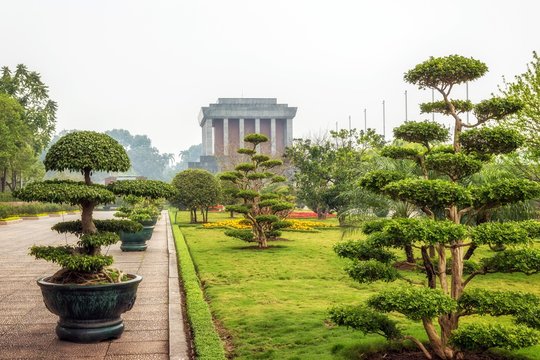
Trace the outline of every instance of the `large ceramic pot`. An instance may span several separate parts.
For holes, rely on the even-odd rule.
[[[121,231],[119,235],[122,242],[120,247],[122,251],[145,251],[147,247],[146,241],[152,236],[153,226],[150,230],[145,227],[144,226],[143,230],[136,232],[125,232]]]
[[[138,275],[128,275],[131,279],[126,282],[97,285],[58,284],[48,282],[46,277],[37,281],[42,291],[44,302],[48,310],[60,317],[56,329],[56,334],[60,339],[74,342],[85,343],[96,342],[113,338],[119,338],[124,330],[124,326],[121,314],[130,310],[135,304],[137,288],[143,277]]]

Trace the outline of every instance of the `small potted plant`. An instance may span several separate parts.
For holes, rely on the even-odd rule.
[[[153,233],[154,228],[159,216],[159,212],[158,208],[155,204],[155,200],[131,195],[126,198],[126,205],[122,206],[114,215],[117,217],[125,218],[143,225],[143,229],[135,232],[120,232],[120,238],[122,242],[121,247],[122,251],[145,251],[147,247],[146,241],[150,240]]]
[[[101,247],[111,245],[119,241],[119,231],[131,232],[140,230],[142,225],[128,220],[93,220],[93,211],[97,205],[115,202],[115,197],[134,193],[148,197],[165,195],[168,184],[163,183],[160,191],[155,190],[160,185],[153,182],[149,184],[125,182],[108,187],[92,183],[91,178],[92,171],[127,171],[130,166],[130,161],[123,147],[107,135],[89,131],[68,133],[50,148],[44,160],[46,170],[62,171],[67,170],[80,172],[84,178],[83,182],[54,180],[31,183],[14,194],[20,199],[26,201],[38,201],[79,205],[81,209],[81,220],[57,223],[52,229],[62,233],[71,233],[76,235],[78,239],[77,244],[57,246],[33,246],[30,250],[31,255],[57,264],[62,268],[56,273],[38,280],[46,306],[52,312],[60,317],[56,329],[56,333],[60,339],[78,342],[93,342],[119,337],[125,329],[120,315],[131,309],[135,302],[137,288],[143,277],[135,274],[125,274],[121,271],[110,267],[113,263],[112,256],[102,254]]]

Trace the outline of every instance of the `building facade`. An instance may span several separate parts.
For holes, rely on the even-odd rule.
[[[268,142],[260,145],[259,151],[265,154],[273,156],[281,156],[284,152],[286,147],[292,144],[293,138],[293,119],[296,115],[297,107],[290,107],[286,104],[278,104],[276,98],[219,98],[217,102],[206,107],[202,107],[199,116],[199,124],[202,130],[202,152],[201,161],[197,163],[190,163],[189,167],[205,168],[213,172],[219,171],[216,159],[234,155],[238,148],[244,147],[243,139],[247,134],[256,133],[264,134],[269,138]]]

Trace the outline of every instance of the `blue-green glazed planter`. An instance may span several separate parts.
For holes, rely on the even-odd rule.
[[[121,314],[132,309],[135,302],[138,285],[142,280],[142,276],[136,275],[128,275],[132,279],[124,282],[99,285],[58,284],[47,282],[47,278],[41,278],[37,282],[42,291],[44,302],[48,310],[60,317],[56,329],[56,333],[59,339],[79,343],[91,343],[120,337],[124,330],[124,326]]]
[[[119,235],[122,242],[120,247],[122,251],[145,251],[147,247],[146,241],[150,239],[152,235],[154,227],[152,226],[144,226],[143,230],[133,233],[129,233],[121,231]]]

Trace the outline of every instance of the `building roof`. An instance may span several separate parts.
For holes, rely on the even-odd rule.
[[[219,98],[217,102],[206,107],[202,107],[199,116],[199,122],[200,126],[204,125],[206,119],[218,119],[227,118],[232,119],[273,118],[295,118],[297,107],[290,107],[286,104],[278,104],[276,98]]]

